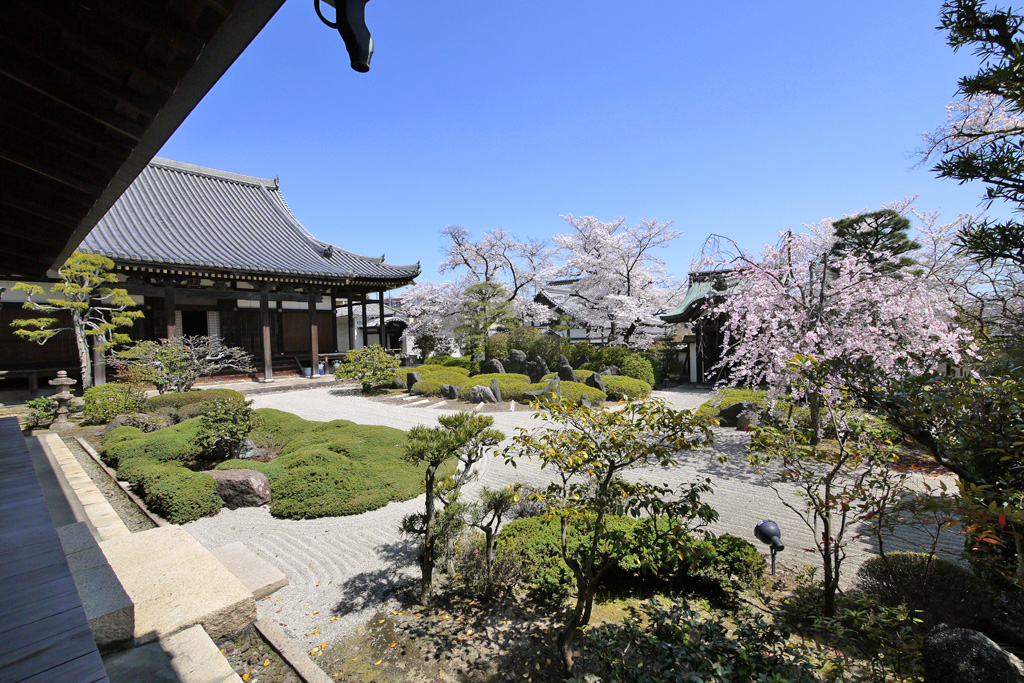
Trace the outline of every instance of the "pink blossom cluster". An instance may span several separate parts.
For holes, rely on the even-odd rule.
[[[791,388],[800,395],[798,378],[807,368],[795,367],[793,361],[802,355],[829,370],[819,391],[835,394],[851,369],[869,364],[886,375],[934,370],[942,362],[957,364],[973,351],[970,334],[953,323],[954,309],[949,297],[918,269],[909,268],[901,272],[882,272],[871,265],[887,258],[885,254],[833,256],[830,252],[835,241],[830,219],[809,227],[810,234],[784,234],[777,246],[766,246],[757,260],[743,255],[730,263],[737,285],[707,313],[712,316],[723,316],[723,360],[719,367],[729,369],[728,383],[766,384],[774,394]]]

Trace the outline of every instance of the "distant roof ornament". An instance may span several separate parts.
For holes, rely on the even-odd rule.
[[[338,30],[345,43],[350,59],[351,67],[358,72],[363,73],[368,72],[374,48],[372,37],[365,23],[365,6],[368,0],[322,0],[328,4],[336,8],[336,22],[330,22],[321,11],[320,4],[321,0],[313,0],[316,13],[322,22],[330,28]]]
[[[324,259],[331,259],[334,253],[334,249],[333,245],[327,245],[323,250],[321,254]]]

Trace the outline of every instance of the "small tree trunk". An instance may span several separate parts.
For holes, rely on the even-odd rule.
[[[820,441],[821,418],[820,407],[820,397],[818,392],[810,392],[808,396],[809,409],[811,426],[812,431],[811,444],[816,446]]]
[[[483,529],[485,534],[485,574],[486,578],[485,591],[485,600],[489,602],[493,595],[493,571],[494,549],[494,540],[495,534],[493,529],[488,526]]]
[[[73,324],[76,343],[80,364],[83,390],[93,387],[93,379],[91,363],[91,355],[87,339],[85,334],[84,323],[81,316],[77,311],[73,311]]]
[[[421,559],[421,603],[425,606],[429,606],[432,594],[432,578],[433,572],[436,540],[434,536],[434,521],[435,509],[434,492],[436,465],[429,465],[426,470],[425,477],[426,500],[425,505],[424,542],[423,555]]]

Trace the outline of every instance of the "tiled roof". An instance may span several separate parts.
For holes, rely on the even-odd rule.
[[[164,159],[155,158],[137,178],[80,245],[79,250],[103,255],[120,262],[191,267],[238,273],[272,274],[323,279],[353,279],[409,282],[420,273],[419,265],[398,266],[385,263],[383,259],[357,255],[314,238],[290,211],[276,180],[250,177]]]

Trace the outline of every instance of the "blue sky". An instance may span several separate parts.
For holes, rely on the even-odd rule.
[[[941,125],[960,76],[977,70],[977,59],[965,51],[954,55],[937,29],[938,0],[733,2],[698,0],[647,2],[496,0],[372,0],[366,14],[377,47],[369,74],[352,72],[340,37],[318,21],[308,0],[289,0],[168,142],[160,156],[250,175],[278,177],[293,211],[314,234],[347,249],[401,264],[421,261],[425,279],[437,280],[441,228],[459,223],[476,234],[500,226],[521,236],[547,237],[566,230],[560,214],[593,215],[603,220],[673,219],[684,235],[662,255],[681,279],[709,232],[724,233],[750,249],[775,240],[778,231],[916,194],[922,209],[941,210],[945,216],[978,211],[982,188],[938,180],[912,158],[923,133]]]

